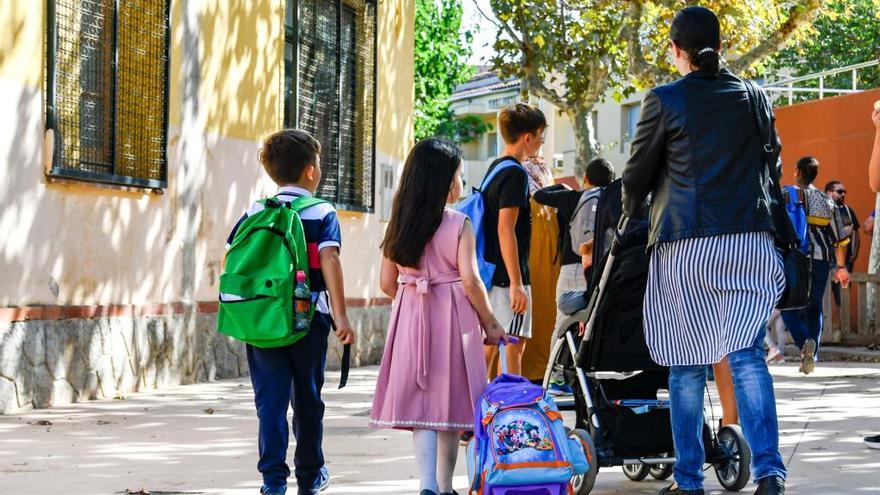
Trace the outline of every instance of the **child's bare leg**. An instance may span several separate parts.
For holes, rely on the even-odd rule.
[[[734,390],[732,372],[726,356],[723,360],[713,365],[714,377],[722,408],[722,426],[733,424],[738,424],[738,420],[737,403]]]
[[[526,344],[527,339],[522,337],[518,337],[519,341],[517,344],[509,344],[505,345],[505,352],[507,360],[508,372],[510,374],[521,375],[522,371],[522,358]],[[499,370],[500,368],[500,362],[499,364]]]

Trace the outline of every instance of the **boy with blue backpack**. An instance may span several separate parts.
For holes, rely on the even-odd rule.
[[[315,494],[327,488],[329,481],[322,450],[324,404],[321,399],[329,332],[335,319],[336,335],[344,345],[353,344],[355,337],[346,312],[342,270],[339,254],[341,239],[337,215],[332,205],[313,196],[321,179],[320,144],[314,137],[301,130],[287,129],[268,136],[258,157],[266,172],[280,188],[276,196],[252,204],[233,229],[228,239],[224,273],[220,280],[220,308],[218,314],[218,331],[247,343],[247,356],[259,423],[259,461],[257,466],[263,477],[262,495],[285,495],[290,469],[286,461],[289,438],[287,410],[293,404],[296,447],[294,462],[299,495]]]
[[[493,312],[503,327],[520,340],[519,344],[507,346],[508,364],[512,373],[520,374],[525,340],[531,337],[529,253],[531,234],[531,215],[527,171],[521,166],[524,160],[539,153],[543,143],[547,122],[543,112],[535,106],[525,103],[517,103],[506,107],[501,111],[498,120],[499,129],[505,142],[504,154],[490,164],[480,192],[485,207],[481,221],[471,218],[484,240],[482,256],[484,260],[495,267],[490,279],[485,279]],[[497,346],[487,346],[486,355],[489,364],[494,359]]]

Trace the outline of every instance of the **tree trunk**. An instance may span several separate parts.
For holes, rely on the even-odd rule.
[[[880,222],[877,221],[880,216],[875,214],[874,221],[874,229],[872,237],[868,273],[873,274],[880,273]],[[875,294],[877,287],[873,284],[867,284],[867,321],[869,328],[876,328],[877,323],[875,318],[877,309]],[[880,211],[880,194],[878,194],[875,203],[875,212]],[[860,332],[864,329],[859,329]]]
[[[566,113],[573,126],[576,147],[575,168],[575,177],[581,177],[585,174],[587,165],[594,157],[598,155],[598,146],[596,138],[596,130],[593,125],[592,115],[593,105],[582,108],[569,110]]]

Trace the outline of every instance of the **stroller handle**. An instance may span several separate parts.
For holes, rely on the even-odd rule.
[[[619,247],[621,241],[620,241],[624,234],[628,225],[630,219],[624,212],[621,216],[617,226],[610,250],[611,253],[616,254]]]

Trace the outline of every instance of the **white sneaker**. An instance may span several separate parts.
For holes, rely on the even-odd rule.
[[[769,364],[772,363],[776,363],[785,362],[785,358],[783,354],[778,347],[774,347],[769,350],[765,361]]]

